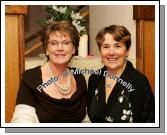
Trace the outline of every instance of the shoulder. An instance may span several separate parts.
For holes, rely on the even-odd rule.
[[[71,68],[70,69],[71,74],[73,74],[76,80],[80,82],[81,83],[86,83],[86,81],[84,76],[80,71],[79,73],[79,68],[73,68],[75,67]]]
[[[105,75],[103,75],[106,69],[105,68],[104,66],[103,68],[102,68],[98,70],[93,74],[89,77],[88,84],[88,86],[90,89],[95,88],[100,81],[103,80],[104,76]]]
[[[89,77],[89,81],[94,81],[99,80],[103,77],[105,77],[103,75],[106,69],[106,67],[104,67],[96,71]]]
[[[135,93],[136,92],[139,94],[147,92],[145,91],[150,91],[151,89],[149,82],[146,76],[142,73],[134,68],[132,64],[129,62],[127,62],[127,67],[125,72],[127,73],[125,74],[126,76],[127,81],[132,84],[132,85],[135,89]]]
[[[25,70],[22,74],[23,77],[27,77],[31,76],[35,74],[39,74],[40,68],[40,66],[36,66],[38,67],[35,67],[31,69]]]
[[[41,75],[41,66],[37,66],[37,67],[30,69],[27,70],[22,73],[22,81],[26,82],[27,83],[31,82],[31,83],[35,82],[40,79]]]
[[[147,77],[142,73],[133,67],[131,63],[128,62],[127,65],[129,69],[129,74],[131,78],[134,82],[142,84],[143,83],[147,83],[148,81]]]

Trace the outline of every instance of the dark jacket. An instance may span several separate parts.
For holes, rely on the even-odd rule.
[[[147,122],[151,123],[155,121],[155,106],[154,97],[151,90],[149,83],[146,77],[134,68],[131,62],[127,61],[126,67],[122,74],[120,78],[124,81],[122,82],[117,80],[117,82],[112,91],[108,99],[108,101],[106,105],[105,98],[105,76],[103,75],[106,70],[106,67],[104,67],[98,71],[102,70],[101,71],[101,75],[98,75],[94,74],[90,76],[88,84],[88,101],[87,99],[88,113],[89,117],[92,122],[116,122],[120,123],[125,122],[137,122],[135,123]],[[130,85],[125,85],[125,84],[129,84]]]

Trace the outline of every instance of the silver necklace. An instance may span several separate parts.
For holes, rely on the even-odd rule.
[[[68,74],[67,78],[67,82],[64,84],[60,84],[59,81],[59,77],[57,81],[54,81],[54,85],[58,88],[59,92],[64,95],[69,94],[71,91],[71,75],[69,70],[67,69],[66,73],[67,72],[69,72],[65,74]],[[51,70],[49,65],[47,62],[46,67],[47,71],[49,75],[49,76],[54,77],[55,76]]]

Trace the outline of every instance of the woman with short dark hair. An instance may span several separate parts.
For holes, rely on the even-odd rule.
[[[131,44],[131,35],[129,31],[123,26],[115,25],[110,26],[106,27],[99,32],[96,37],[96,41],[99,48],[102,61],[104,63],[104,67],[101,69],[101,75],[91,75],[89,79],[88,88],[88,102],[87,100],[88,108],[88,114],[91,122],[112,122],[116,123],[149,122],[155,122],[155,118],[154,114],[155,112],[154,97],[151,90],[150,85],[146,77],[141,73],[134,68],[131,62],[127,60]]]

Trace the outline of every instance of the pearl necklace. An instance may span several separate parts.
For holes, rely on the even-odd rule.
[[[67,72],[66,73],[66,75],[68,75],[67,79],[67,83],[65,84],[60,84],[59,81],[59,76],[57,81],[54,81],[54,85],[58,88],[59,92],[64,95],[69,94],[71,91],[71,75],[69,70],[67,69],[68,70],[63,73]],[[54,77],[54,75],[50,68],[48,63],[47,62],[46,67],[47,71],[50,77],[51,76],[52,77],[53,75]]]

